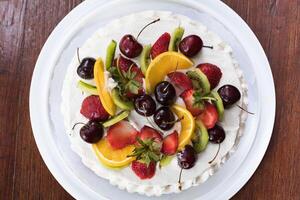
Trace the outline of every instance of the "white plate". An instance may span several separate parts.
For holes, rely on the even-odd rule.
[[[125,200],[143,198],[148,199],[152,198],[128,193],[110,185],[107,181],[100,178],[82,164],[80,159],[70,148],[70,143],[64,131],[63,120],[60,110],[62,84],[68,64],[72,58],[77,47],[81,46],[86,39],[96,30],[111,20],[135,12],[145,10],[166,10],[185,15],[204,24],[211,30],[215,32],[233,48],[234,55],[240,64],[245,76],[249,89],[249,110],[255,112],[255,116],[248,116],[244,133],[237,150],[215,175],[199,186],[177,194],[167,195],[168,199],[227,199],[233,196],[250,178],[258,166],[267,148],[272,132],[275,115],[275,93],[272,75],[268,61],[262,48],[256,37],[244,21],[232,10],[220,1],[204,0],[200,1],[190,0],[150,0],[146,1],[134,0],[117,0],[111,1],[89,0],[82,3],[70,12],[58,25],[49,37],[40,54],[33,74],[30,95],[30,116],[35,139],[40,152],[48,168],[60,184],[76,199],[120,199]],[[165,196],[156,199],[167,198]]]

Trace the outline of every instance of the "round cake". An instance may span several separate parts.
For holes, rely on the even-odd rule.
[[[78,50],[74,50],[74,57],[68,67],[63,86],[61,110],[63,114],[65,127],[71,142],[71,147],[81,158],[83,163],[96,174],[122,189],[150,196],[179,192],[202,183],[215,173],[237,148],[239,139],[243,133],[247,112],[247,86],[238,64],[232,55],[232,49],[217,34],[210,31],[199,22],[178,14],[164,11],[145,11],[115,19],[94,33]],[[122,100],[115,98],[116,92]]]

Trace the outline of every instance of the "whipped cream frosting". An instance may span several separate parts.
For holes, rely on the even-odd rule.
[[[194,21],[184,16],[164,11],[145,11],[140,13],[129,15],[115,20],[101,28],[88,39],[80,49],[80,57],[92,57],[105,59],[106,52],[106,48],[112,39],[119,41],[123,35],[130,33],[136,36],[143,26],[154,19],[161,18],[160,22],[154,24],[145,29],[138,39],[143,44],[153,44],[159,36],[165,32],[171,33],[179,24],[185,29],[184,37],[190,34],[196,34],[201,37],[205,45],[209,45],[215,47],[212,49],[203,48],[199,54],[193,58],[194,64],[204,63],[208,62],[219,66],[222,71],[223,75],[218,87],[227,84],[235,85],[241,93],[241,98],[238,104],[246,108],[248,103],[247,94],[247,86],[237,62],[232,56],[232,50],[230,46],[223,42],[219,36],[209,30],[199,22]],[[69,136],[71,143],[71,147],[81,158],[83,163],[92,170],[99,176],[108,180],[112,185],[116,185],[121,189],[125,189],[129,192],[135,192],[149,196],[180,192],[178,181],[180,168],[175,157],[169,165],[161,168],[157,167],[155,175],[152,179],[144,180],[140,180],[129,167],[118,170],[110,169],[101,164],[94,153],[91,145],[85,142],[80,138],[79,133],[80,128],[78,125]],[[198,154],[198,159],[194,167],[188,170],[183,170],[181,182],[182,190],[198,185],[206,180],[217,171],[236,149],[240,137],[242,136],[247,113],[241,111],[237,106],[225,110],[224,120],[220,124],[224,129],[226,133],[226,139],[222,142],[219,154],[212,164],[207,163],[214,157],[219,145],[210,143],[202,153]],[[77,122],[88,122],[80,113],[81,104],[84,98],[89,95],[82,92],[77,86],[78,77],[76,70],[79,64],[75,54],[68,68],[63,85],[61,110],[63,114],[66,132],[70,133],[73,125]],[[132,125],[138,130],[149,123],[145,118],[141,117],[134,111],[132,111],[129,118]],[[109,84],[107,89],[112,89],[115,83],[107,77]],[[180,123],[178,123],[172,130],[181,130]],[[120,53],[118,47],[116,56]],[[94,84],[93,80],[87,83]],[[183,103],[179,98],[178,103]],[[137,59],[133,61],[139,63]]]

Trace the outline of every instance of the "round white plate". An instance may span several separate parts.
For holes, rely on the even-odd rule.
[[[244,21],[232,10],[220,1],[204,0],[199,1],[193,0],[150,0],[146,1],[134,0],[116,0],[112,1],[94,0],[86,0],[70,12],[58,25],[49,37],[40,54],[33,74],[30,93],[30,116],[35,139],[40,152],[48,168],[60,184],[76,199],[118,199],[127,200],[131,199],[152,198],[135,194],[130,194],[111,185],[107,181],[96,176],[92,171],[85,167],[78,156],[71,150],[69,141],[64,129],[63,120],[60,110],[62,83],[69,63],[74,55],[76,48],[81,46],[90,35],[100,27],[112,20],[121,16],[144,10],[165,10],[185,15],[204,24],[211,30],[215,32],[233,48],[234,56],[240,64],[249,88],[249,110],[255,113],[255,115],[249,115],[246,124],[245,131],[237,150],[215,175],[203,184],[180,193],[161,196],[156,199],[202,199],[229,199],[247,182],[258,166],[267,148],[272,132],[275,115],[275,93],[272,75],[268,61],[258,40]]]

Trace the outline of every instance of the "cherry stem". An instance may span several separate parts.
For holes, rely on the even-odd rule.
[[[75,123],[72,128],[73,131],[75,127],[80,124],[85,125],[85,123],[81,122],[77,122],[79,123]]]
[[[179,186],[178,187],[181,192],[182,189],[181,180],[183,168],[181,168],[178,181]]]
[[[203,45],[204,48],[208,48],[213,49],[213,46],[209,46]]]
[[[79,57],[79,48],[77,48],[77,58],[79,63],[81,63],[81,61]]]
[[[208,162],[210,164],[215,160],[220,150],[220,143],[219,143],[217,152],[212,160]]]
[[[144,29],[148,27],[148,26],[157,22],[160,21],[160,18],[157,19],[151,22],[144,26],[138,34],[137,37],[137,41],[140,35],[143,31]]]
[[[248,111],[239,105],[235,105],[238,107],[242,110],[248,113],[249,114],[254,115],[256,113],[250,112]]]
[[[167,122],[163,121],[164,124],[174,124],[178,122],[179,122],[184,119],[184,116],[182,116],[182,117],[170,122]]]

